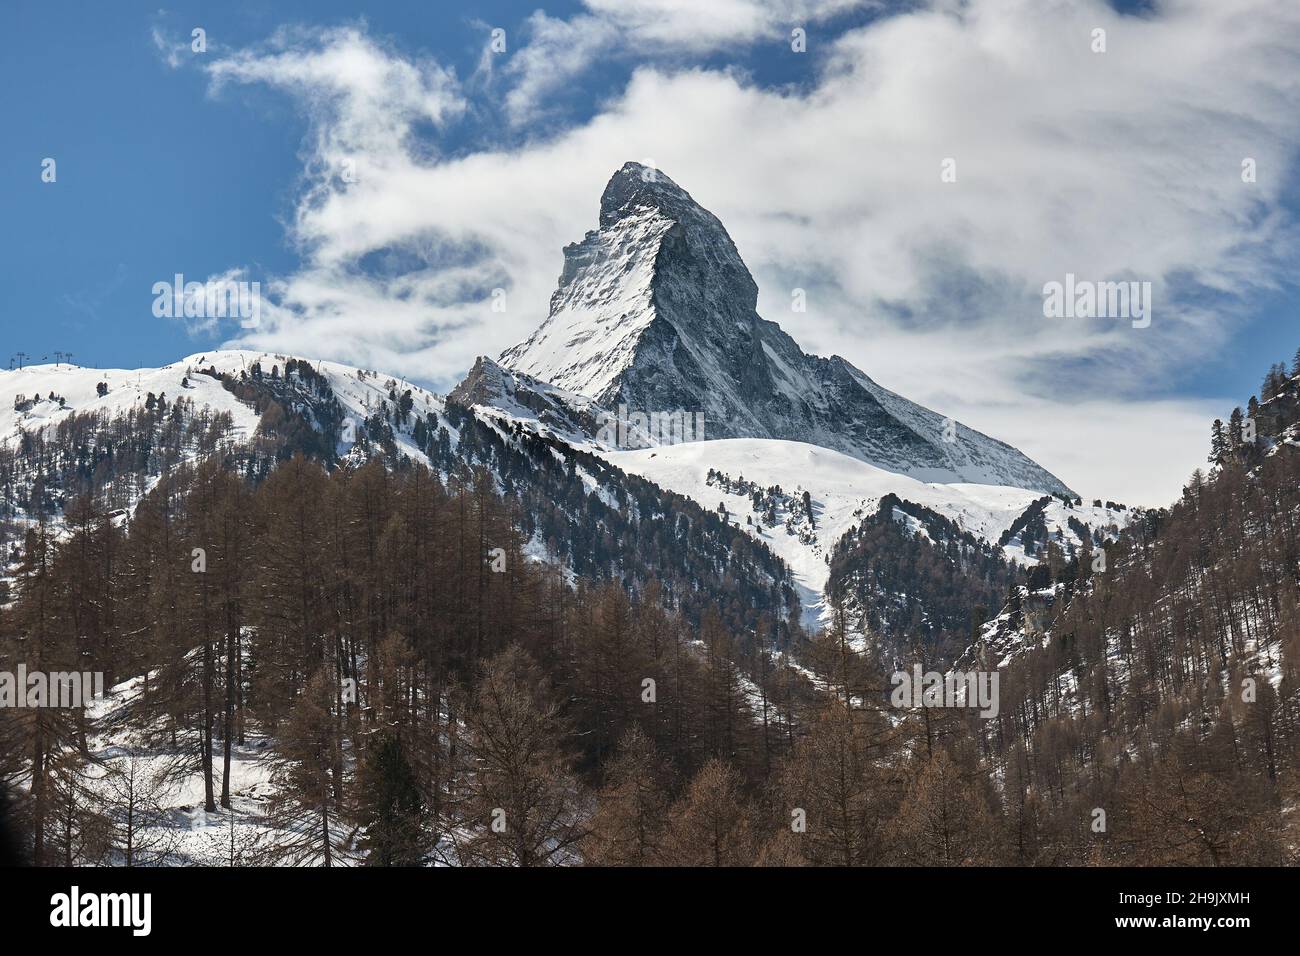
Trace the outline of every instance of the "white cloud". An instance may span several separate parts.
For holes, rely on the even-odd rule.
[[[513,123],[520,124],[532,120],[546,112],[541,105],[547,96],[587,70],[598,56],[614,48],[621,35],[619,29],[607,20],[599,17],[579,16],[569,20],[550,17],[540,10],[530,17],[528,23],[529,43],[508,61],[508,71],[514,82],[505,95],[505,113]]]
[[[694,0],[584,0],[584,5],[599,16],[614,24],[637,41],[698,52],[704,52],[786,33],[793,28],[819,22],[856,8],[880,6],[875,0],[717,0],[702,4]]]
[[[190,44],[169,38],[159,26],[155,25],[151,30],[151,40],[158,55],[171,69],[179,69],[183,62],[185,55],[190,52]]]
[[[214,94],[230,83],[263,83],[293,93],[311,114],[316,140],[308,174],[317,179],[305,205],[326,197],[329,190],[348,185],[357,165],[380,175],[410,167],[417,145],[410,134],[423,122],[439,126],[465,108],[452,74],[433,63],[411,61],[380,45],[357,26],[321,31],[279,30],[266,49],[239,51],[208,66]]]
[[[1241,301],[1274,285],[1297,249],[1291,226],[1277,211],[1278,195],[1300,140],[1296,75],[1300,9],[1282,0],[1244,0],[1228,9],[1213,0],[1177,0],[1148,18],[1121,17],[1099,2],[975,0],[950,10],[917,12],[881,20],[839,38],[815,87],[803,92],[761,89],[734,73],[696,68],[644,68],[589,121],[511,149],[489,146],[449,159],[431,152],[424,125],[437,128],[464,110],[463,92],[440,66],[401,55],[355,28],[320,34],[282,34],[265,50],[245,51],[211,66],[215,84],[266,82],[295,94],[314,121],[304,189],[291,230],[305,266],[272,287],[276,303],[248,344],[332,356],[447,385],[479,354],[496,354],[542,322],[561,265],[560,248],[594,226],[600,189],[624,160],[650,158],[726,223],[761,288],[760,310],[815,352],[841,354],[887,386],[1024,448],[1082,493],[1144,500],[1181,482],[1203,456],[1191,440],[1193,415],[1205,431],[1202,403],[1143,403],[1164,370],[1214,351],[1234,329]],[[1041,285],[1069,273],[1091,279],[1151,280],[1157,300],[1151,329],[1134,330],[1126,322],[1043,319]],[[617,15],[593,1],[592,11],[567,24],[536,16],[537,41],[595,29],[584,16],[681,44],[677,4],[643,4]],[[749,37],[785,20],[738,1],[701,35]],[[523,111],[552,78],[583,67],[575,63],[521,68],[512,77]],[[1125,450],[1119,474],[1088,444]],[[808,289],[809,312],[790,312],[790,288]],[[1242,183],[1239,164],[1248,155],[1258,162],[1258,183]],[[490,312],[490,291],[507,289],[507,313]],[[1107,53],[1090,51],[1093,28],[1107,29]],[[940,182],[940,162],[956,159],[957,183]],[[338,168],[355,160],[355,182],[344,182]],[[1216,291],[1217,301],[1189,294],[1195,287]]]
[[[962,412],[969,420],[978,421],[981,429],[1016,447],[1062,476],[1086,499],[1103,498],[1154,508],[1173,504],[1195,468],[1207,469],[1210,423],[1233,404],[1225,399],[1112,401],[1106,399],[1077,402],[1049,399],[1035,399],[1028,411],[1025,403],[972,404]]]
[[[815,25],[850,11],[881,7],[880,0],[712,0],[708,4],[692,0],[583,0],[590,12],[565,19],[550,17],[539,9],[527,21],[528,44],[507,61],[506,73],[514,81],[505,98],[506,116],[516,125],[546,117],[545,98],[577,78],[600,58],[651,58],[700,56],[719,50],[742,48],[763,40],[790,40],[794,27],[807,31]]]

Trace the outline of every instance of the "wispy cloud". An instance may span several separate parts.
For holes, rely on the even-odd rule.
[[[506,148],[488,141],[448,158],[438,149],[439,131],[463,113],[468,95],[450,71],[385,44],[362,27],[278,33],[266,46],[219,58],[208,67],[215,90],[261,82],[292,93],[313,122],[291,234],[304,266],[270,286],[275,303],[247,344],[336,356],[446,384],[480,353],[495,354],[542,321],[560,264],[560,248],[593,227],[600,187],[623,161],[652,159],[726,223],[761,286],[760,309],[816,352],[841,354],[890,387],[1031,450],[1087,495],[1091,465],[1075,452],[1077,437],[1099,422],[1155,474],[1142,495],[1173,491],[1201,454],[1191,415],[1172,415],[1182,454],[1141,442],[1151,416],[1129,413],[1161,371],[1219,348],[1255,294],[1274,287],[1297,253],[1293,224],[1279,212],[1279,192],[1299,144],[1300,9],[1281,0],[1244,0],[1229,10],[1213,0],[1172,1],[1145,18],[1122,17],[1100,2],[976,0],[881,19],[837,36],[809,36],[826,54],[815,85],[800,91],[764,88],[731,71],[659,62],[641,69],[591,119]],[[485,89],[523,118],[543,92],[609,43],[635,57],[634,41],[714,50],[728,35],[741,42],[788,23],[768,5],[737,2],[689,34],[685,6],[667,2],[612,6],[594,2],[569,22],[534,15],[531,40]],[[1153,282],[1153,326],[1138,331],[1125,322],[1044,319],[1041,286],[1068,273],[1094,280],[1130,278]],[[542,54],[563,42],[577,51],[571,64]],[[807,290],[808,312],[789,309],[795,287]],[[492,289],[505,289],[507,312],[490,310]],[[1256,182],[1242,182],[1241,163],[1255,160]],[[1094,52],[1096,28],[1106,30],[1106,52]],[[957,181],[940,176],[951,158]]]
[[[185,59],[190,51],[190,44],[176,37],[168,36],[161,26],[156,25],[151,28],[151,41],[159,57],[172,69],[178,69],[185,63]]]
[[[877,9],[884,5],[878,0],[722,0],[704,5],[690,0],[584,0],[589,12],[564,19],[549,16],[539,10],[528,19],[525,29],[526,45],[507,61],[504,71],[512,82],[504,98],[506,116],[516,126],[547,117],[550,113],[545,106],[545,99],[604,59],[696,58],[721,50],[737,50],[761,41],[792,42],[795,29],[807,31],[828,20],[855,10]]]

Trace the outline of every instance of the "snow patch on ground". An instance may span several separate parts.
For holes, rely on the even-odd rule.
[[[882,497],[891,493],[953,520],[959,527],[996,546],[1001,535],[1043,492],[996,485],[928,482],[874,466],[841,452],[801,442],[770,439],[721,439],[625,451],[599,451],[612,464],[693,499],[711,511],[724,503],[730,522],[760,540],[787,563],[793,574],[804,606],[805,624],[824,623],[828,611],[822,595],[829,576],[829,557],[836,542],[851,527],[876,511]],[[781,527],[761,527],[746,494],[727,494],[707,481],[710,468],[764,487],[779,485],[788,495],[810,491],[816,522],[813,541],[807,544]],[[1088,506],[1068,508],[1057,498],[1047,505],[1045,521],[1050,531],[1059,531],[1066,541],[1078,541],[1068,526],[1069,515],[1091,526],[1125,523],[1125,513]],[[1027,564],[1035,563],[1014,540],[1003,550],[1008,558]],[[754,518],[754,524],[746,524],[746,515]]]

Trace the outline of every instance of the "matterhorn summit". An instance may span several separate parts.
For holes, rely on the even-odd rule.
[[[758,287],[722,223],[665,173],[630,161],[611,177],[601,197],[598,228],[564,249],[564,264],[546,321],[526,340],[501,354],[499,367],[587,398],[606,409],[625,408],[652,414],[681,410],[703,413],[708,439],[743,438],[787,439],[817,445],[923,481],[992,484],[1074,496],[1062,481],[1014,448],[888,391],[843,358],[808,355],[776,324],[757,314]]]

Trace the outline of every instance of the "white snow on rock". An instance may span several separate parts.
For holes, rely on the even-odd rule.
[[[230,412],[235,426],[237,442],[252,438],[260,421],[258,414],[224,388],[218,380],[199,372],[210,368],[237,377],[258,362],[267,377],[275,367],[282,376],[288,359],[306,361],[328,380],[346,415],[360,421],[372,414],[388,397],[390,389],[412,392],[414,414],[423,416],[428,410],[441,414],[445,408],[442,398],[399,377],[337,363],[289,355],[248,350],[217,350],[193,354],[161,368],[123,369],[100,369],[69,365],[39,365],[17,370],[0,370],[0,443],[14,441],[19,429],[31,431],[49,428],[75,413],[104,412],[112,416],[144,405],[148,394],[165,394],[169,402],[181,397],[192,400],[197,410],[206,406],[215,412]],[[427,461],[408,434],[401,432],[394,436],[400,450],[418,461]],[[41,398],[29,408],[19,411],[14,405],[18,396]],[[107,395],[97,396],[96,386],[103,381],[109,388]],[[49,398],[50,392],[67,400],[64,406]]]
[[[482,393],[491,383],[510,392],[501,371],[523,376],[577,394],[605,408],[660,415],[680,411],[703,416],[707,438],[762,438],[811,442],[923,481],[976,482],[1072,495],[1065,483],[1015,448],[887,390],[842,358],[810,355],[776,324],[756,313],[758,288],[722,223],[662,172],[628,162],[610,179],[601,198],[599,228],[564,249],[565,262],[547,319],[528,339],[503,352],[489,382],[480,380],[477,401],[489,405]],[[483,379],[480,365],[471,376]]]
[[[0,442],[13,441],[19,428],[29,431],[47,429],[75,413],[104,412],[111,416],[145,404],[148,393],[165,394],[169,402],[182,396],[194,402],[196,408],[208,407],[217,412],[225,411],[231,414],[239,438],[248,439],[254,432],[260,418],[251,408],[241,403],[214,379],[187,371],[198,355],[160,368],[124,369],[98,369],[66,364],[28,366],[22,369],[0,370]],[[34,401],[29,408],[20,409],[15,405],[20,396]],[[108,393],[102,396],[97,394],[98,383],[107,383]],[[63,405],[49,397],[51,393],[66,400]]]
[[[825,619],[823,592],[829,576],[828,559],[834,545],[850,527],[877,511],[881,498],[891,493],[944,515],[966,531],[996,546],[1001,535],[1043,493],[1021,488],[980,484],[926,482],[872,465],[838,451],[800,442],[766,439],[723,439],[628,451],[603,451],[602,457],[626,471],[643,476],[662,487],[687,496],[711,510],[724,503],[732,523],[762,541],[791,567],[804,606],[806,623]],[[813,503],[816,526],[811,543],[786,532],[784,526],[762,527],[746,494],[728,494],[707,482],[710,469],[766,487],[775,486],[796,497],[807,489]],[[1088,506],[1067,507],[1057,498],[1046,506],[1045,521],[1049,531],[1059,532],[1063,540],[1079,544],[1077,535],[1068,527],[1069,515],[1094,528],[1126,523],[1126,513]],[[1026,564],[1035,563],[1013,538],[1003,550],[1008,558]]]

